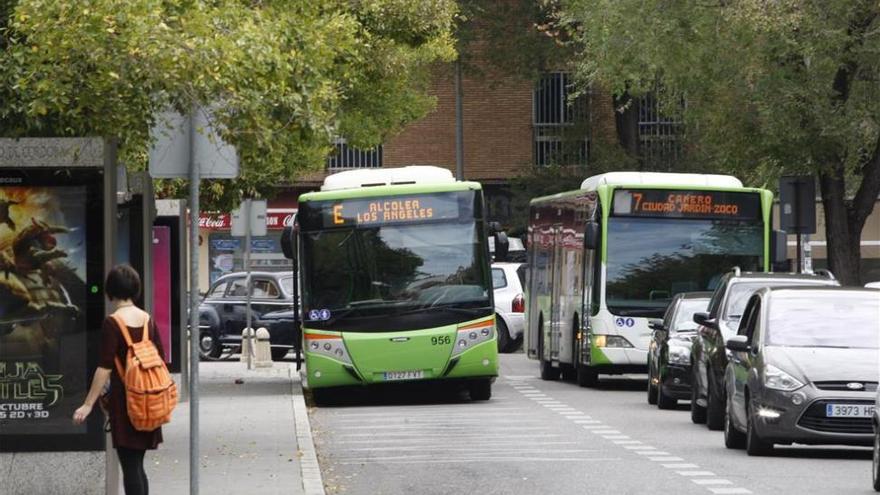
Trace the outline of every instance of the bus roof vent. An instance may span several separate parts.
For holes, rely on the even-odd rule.
[[[669,186],[698,186],[743,188],[742,182],[735,177],[728,175],[679,173],[645,172],[611,172],[590,177],[584,180],[581,186],[581,190],[595,190],[601,185],[638,186],[642,185]]]
[[[455,183],[455,178],[449,169],[433,166],[408,166],[397,168],[364,169],[344,171],[327,176],[320,191],[329,191],[388,185],[405,184],[432,184]]]

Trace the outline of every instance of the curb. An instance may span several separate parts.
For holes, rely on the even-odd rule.
[[[291,379],[292,389],[292,397],[297,443],[302,455],[300,459],[300,468],[304,491],[305,495],[326,495],[311,430],[307,407],[301,388],[297,391],[297,383]],[[289,372],[293,379],[294,369],[290,367]]]

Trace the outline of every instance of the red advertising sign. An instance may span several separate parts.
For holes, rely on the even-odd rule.
[[[209,230],[231,230],[231,216],[228,214],[201,214],[199,220],[199,228]],[[295,213],[294,211],[287,210],[285,211],[269,211],[267,214],[267,228],[270,230],[281,230],[287,226],[292,226]]]

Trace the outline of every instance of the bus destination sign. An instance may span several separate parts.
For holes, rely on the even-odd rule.
[[[323,226],[327,228],[340,227],[367,227],[394,224],[417,223],[427,221],[454,219],[459,218],[459,199],[457,195],[442,193],[441,194],[388,196],[375,198],[363,198],[328,202],[322,205]]]
[[[760,218],[761,214],[760,196],[756,193],[746,192],[675,190],[649,189],[625,189],[615,191],[613,201],[613,215],[618,216],[694,218],[748,220]]]

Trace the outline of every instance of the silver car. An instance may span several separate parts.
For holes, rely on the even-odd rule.
[[[831,444],[870,445],[873,439],[872,420],[878,377],[878,346],[880,330],[880,291],[859,288],[839,288],[778,287],[759,290],[749,299],[736,336],[727,341],[726,346],[732,353],[724,378],[727,395],[724,425],[726,447],[746,449],[749,455],[769,454],[775,444]]]
[[[525,302],[523,289],[526,265],[522,263],[497,262],[492,264],[492,276],[494,292],[495,307],[497,318],[498,348],[499,352],[513,352],[518,348],[522,341],[524,326],[524,318]]]

